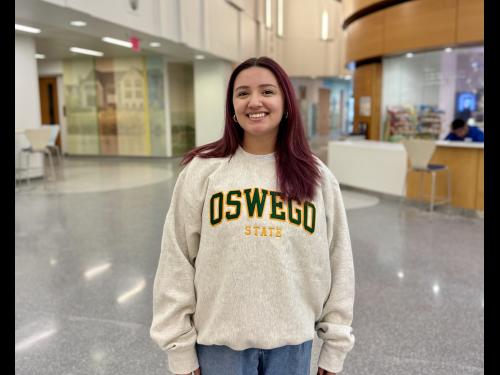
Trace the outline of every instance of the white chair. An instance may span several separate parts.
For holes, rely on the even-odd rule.
[[[49,140],[48,147],[49,151],[51,151],[55,150],[56,152],[57,157],[58,161],[58,164],[61,165],[62,161],[61,154],[59,148],[56,144],[57,137],[59,133],[60,129],[60,126],[56,124],[51,124],[53,125],[42,125],[42,128],[50,128],[51,130],[51,136]]]
[[[48,155],[51,171],[52,176],[56,179],[55,171],[51,153],[48,147],[52,131],[49,127],[41,127],[40,128],[28,129],[25,130],[25,134],[30,146],[26,148],[21,149],[20,156],[20,164],[22,159],[22,155],[25,154],[27,155],[26,162],[26,168],[21,168],[27,171],[26,175],[28,180],[28,186],[30,183],[30,158],[31,154],[38,153],[42,153],[42,155]],[[44,170],[44,183],[46,178],[45,174],[45,167]]]
[[[451,172],[446,165],[438,164],[429,164],[429,163],[436,148],[436,144],[434,140],[414,139],[408,139],[402,141],[411,165],[406,174],[403,189],[402,197],[406,197],[406,187],[408,174],[411,172],[416,172],[420,174],[419,195],[419,199],[423,199],[423,178],[426,173],[430,173],[431,177],[430,210],[431,212],[434,210],[434,206],[451,202]],[[435,193],[436,183],[436,174],[443,171],[447,172],[447,196],[440,200],[436,201]]]

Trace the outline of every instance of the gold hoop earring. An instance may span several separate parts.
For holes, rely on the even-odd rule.
[[[238,123],[237,118],[236,120],[236,116],[237,115],[233,114],[233,118],[232,116],[234,122],[237,123]]]

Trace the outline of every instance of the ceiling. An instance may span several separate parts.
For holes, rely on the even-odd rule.
[[[39,0],[15,0],[15,23],[33,27],[41,29],[41,33],[37,34],[28,33],[16,30],[16,35],[28,35],[34,38],[36,45],[36,52],[45,55],[47,60],[57,60],[71,58],[80,58],[84,55],[74,53],[69,50],[70,47],[77,47],[95,50],[103,52],[105,57],[125,57],[143,55],[160,55],[166,57],[168,61],[177,62],[194,62],[194,56],[201,53],[208,59],[215,57],[203,51],[197,51],[183,44],[177,43],[133,30],[126,27],[102,20],[81,12],[58,6]],[[100,39],[104,36],[109,36],[124,40],[133,35],[141,39],[141,52],[135,52],[130,49],[106,43]],[[75,27],[70,25],[71,20],[81,20],[87,23],[87,27]],[[150,47],[149,43],[154,41],[161,42],[161,47],[156,48]]]

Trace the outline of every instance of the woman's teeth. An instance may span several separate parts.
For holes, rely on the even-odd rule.
[[[257,113],[253,114],[249,114],[248,116],[251,118],[260,118],[265,116],[267,114],[263,113]]]

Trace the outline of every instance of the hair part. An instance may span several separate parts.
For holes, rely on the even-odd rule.
[[[232,156],[243,142],[244,131],[238,123],[234,121],[233,91],[236,78],[241,71],[254,67],[261,67],[269,70],[276,78],[284,98],[284,113],[288,113],[287,117],[283,117],[280,123],[275,147],[277,184],[285,199],[294,199],[301,202],[305,200],[313,200],[316,186],[320,184],[321,175],[319,162],[312,153],[306,138],[294,90],[291,81],[282,67],[272,59],[266,56],[257,58],[250,58],[238,65],[232,73],[229,79],[226,96],[225,121],[224,132],[222,138],[214,142],[197,147],[186,153],[181,162],[182,166],[188,164],[194,157],[207,158],[216,158]]]

